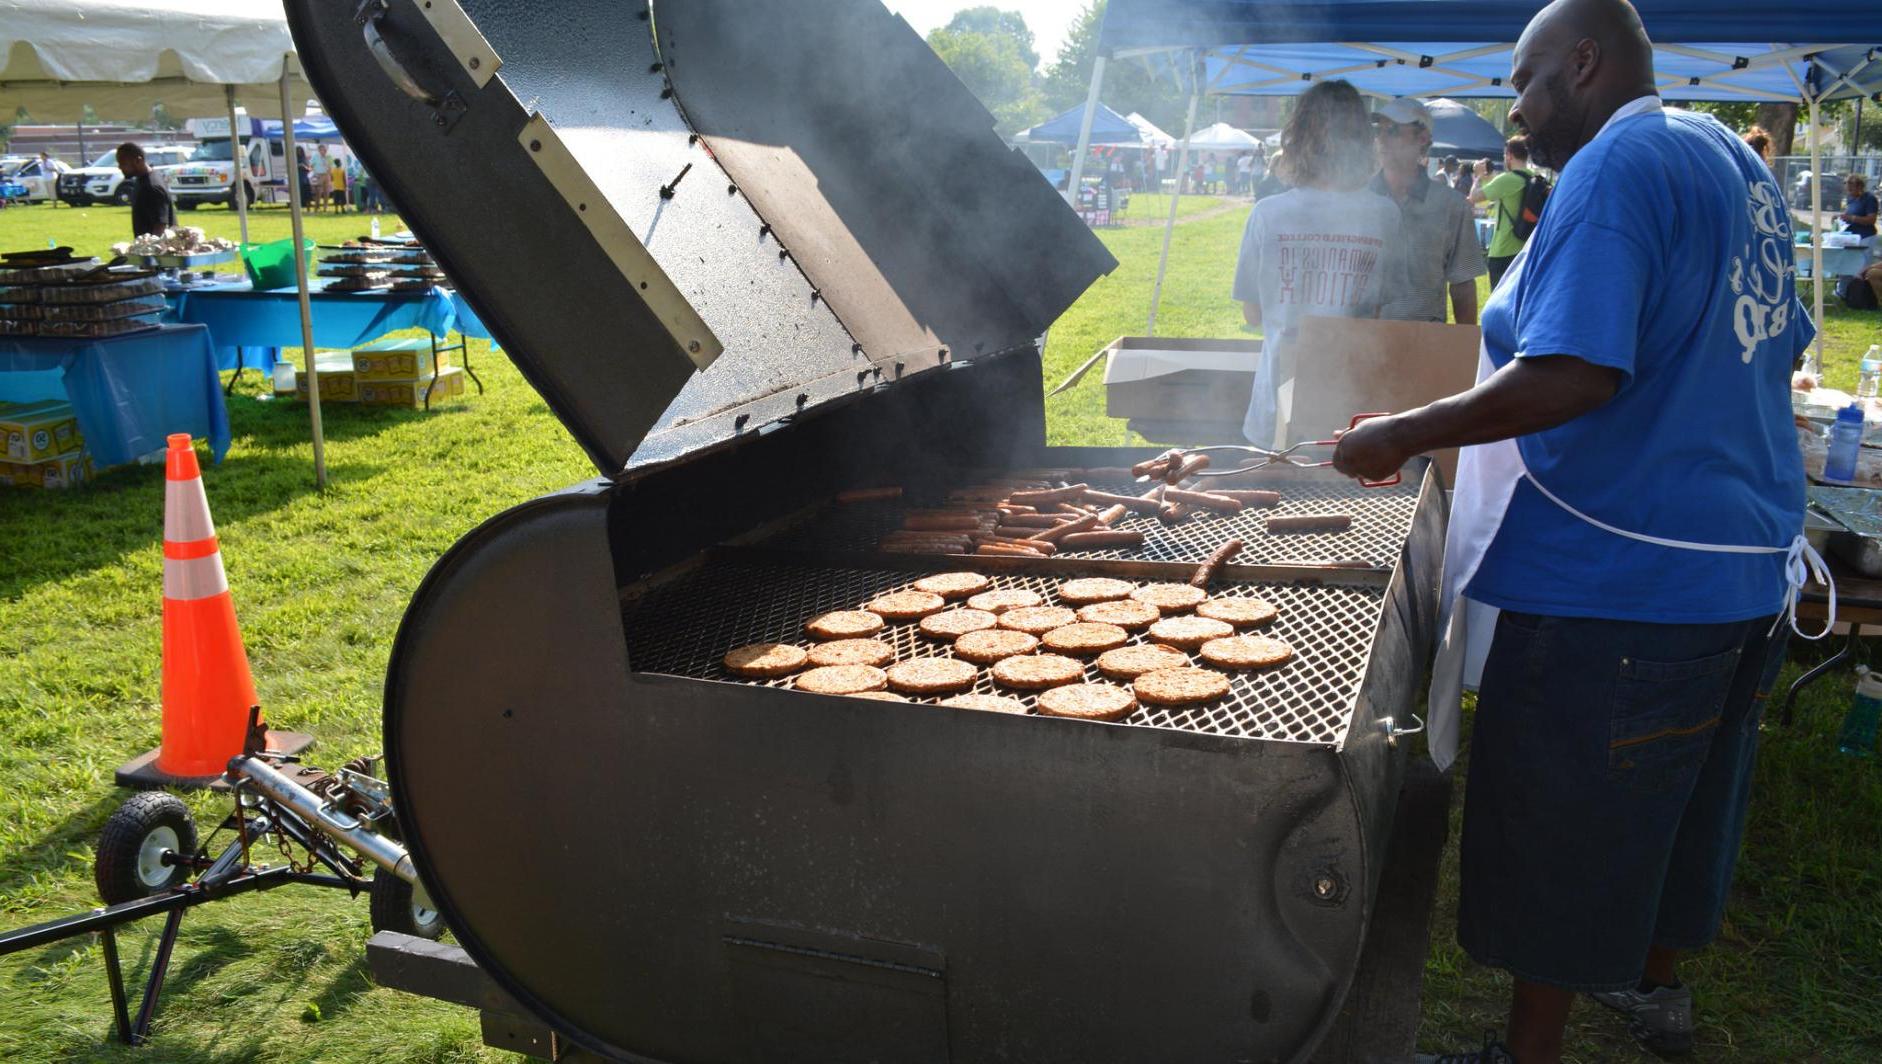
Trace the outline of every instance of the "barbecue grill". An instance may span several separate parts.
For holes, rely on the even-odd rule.
[[[1434,633],[1444,499],[1422,464],[1397,488],[1366,489],[1325,469],[1271,468],[1242,478],[1284,496],[1276,510],[1124,522],[1147,535],[1143,548],[1016,558],[886,554],[876,543],[905,513],[996,476],[1141,492],[1117,473],[1152,450],[1045,447],[1039,335],[1113,260],[913,32],[871,0],[521,3],[288,3],[299,54],[328,111],[525,375],[594,460],[601,477],[495,515],[439,560],[408,608],[387,673],[384,734],[402,826],[422,879],[466,950],[516,1000],[589,1051],[628,1061],[1301,1060],[1334,1019],[1365,936],[1403,764],[1402,731]],[[945,570],[977,569],[1002,586],[1047,590],[1069,575],[1181,581],[1231,535],[1248,543],[1213,591],[1273,601],[1298,658],[1278,671],[1239,675],[1225,700],[1106,724],[809,694],[726,674],[723,653],[752,640],[800,640],[803,620]],[[1268,534],[1268,514],[1350,512],[1347,532]],[[847,489],[900,486],[900,498],[845,503]],[[911,653],[912,624],[883,636]]]

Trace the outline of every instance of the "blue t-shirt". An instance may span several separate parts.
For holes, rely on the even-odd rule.
[[[1622,119],[1580,151],[1564,170],[1538,227],[1485,307],[1482,320],[1485,351],[1498,368],[1517,357],[1571,356],[1623,372],[1620,389],[1608,404],[1561,426],[1517,440],[1526,467],[1549,491],[1590,517],[1634,533],[1705,544],[1785,547],[1802,530],[1804,477],[1787,393],[1792,364],[1814,333],[1794,290],[1789,212],[1768,168],[1739,138],[1710,117],[1669,110]],[[1466,593],[1483,603],[1526,612],[1670,623],[1710,623],[1749,619],[1776,612],[1784,595],[1783,554],[1704,553],[1644,543],[1593,527],[1555,505],[1526,480],[1518,483],[1507,513]]]
[[[1865,192],[1858,196],[1849,198],[1843,213],[1859,216],[1875,216],[1878,212],[1878,199],[1873,193]],[[1845,223],[1846,231],[1863,236],[1877,236],[1877,227],[1873,224],[1863,224]]]

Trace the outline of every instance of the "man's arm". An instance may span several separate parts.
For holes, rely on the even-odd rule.
[[[1449,286],[1453,310],[1453,318],[1457,324],[1477,325],[1477,288],[1474,280],[1454,283]]]
[[[1440,449],[1492,442],[1551,429],[1602,407],[1617,393],[1623,377],[1621,370],[1596,365],[1571,356],[1517,358],[1473,389],[1404,413],[1366,421],[1344,435],[1334,452],[1333,464],[1342,474],[1380,480],[1398,471],[1412,455]]]
[[[1872,226],[1876,224],[1878,216],[1877,208],[1872,205],[1876,202],[1874,198],[1870,198],[1868,202],[1871,204],[1870,212],[1866,215],[1846,214],[1842,217],[1851,225]]]
[[[1259,327],[1262,322],[1261,308],[1259,302],[1242,302],[1242,308],[1244,320],[1250,327]]]

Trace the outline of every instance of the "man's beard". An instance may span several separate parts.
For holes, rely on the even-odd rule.
[[[1550,103],[1550,118],[1543,127],[1527,127],[1530,161],[1544,168],[1559,172],[1582,146],[1577,142],[1583,122],[1584,113],[1569,94],[1563,77],[1558,75],[1546,81],[1543,87]]]

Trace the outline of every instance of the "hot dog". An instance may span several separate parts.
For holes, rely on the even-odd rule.
[[[1086,492],[1085,497],[1088,501],[1114,507],[1124,507],[1131,511],[1149,515],[1155,513],[1159,507],[1154,491],[1146,496],[1130,496],[1092,490]]]
[[[1189,582],[1191,586],[1206,590],[1218,569],[1242,550],[1244,542],[1238,538],[1231,538],[1214,551],[1197,569]]]
[[[1318,514],[1312,515],[1277,516],[1266,519],[1267,531],[1274,532],[1344,531],[1350,528],[1353,519],[1351,514]]]
[[[1086,514],[1078,518],[1042,531],[1029,538],[1033,541],[1051,543],[1068,534],[1087,531],[1098,523],[1096,514]]]
[[[1066,520],[1063,516],[1048,514],[1013,514],[1000,517],[999,524],[1005,526],[1039,528],[1049,528]]]
[[[1278,491],[1260,490],[1212,490],[1212,494],[1220,495],[1235,499],[1248,507],[1270,507],[1278,504],[1282,496]]]
[[[1212,509],[1229,513],[1237,513],[1244,507],[1240,501],[1225,495],[1206,492],[1185,490],[1172,487],[1166,490],[1165,499],[1173,501]]]
[[[1179,464],[1172,465],[1162,478],[1166,483],[1174,485],[1191,476],[1197,471],[1206,468],[1212,463],[1208,455],[1195,454],[1184,456]]]
[[[1099,513],[1099,525],[1111,526],[1126,518],[1129,512],[1129,508],[1122,504],[1116,504]]]
[[[1144,533],[1135,531],[1092,531],[1066,534],[1057,543],[1067,551],[1080,550],[1093,550],[1123,547],[1141,547],[1144,541]]]
[[[903,488],[899,486],[852,489],[837,493],[836,501],[841,504],[848,504],[899,498],[903,493]]]
[[[1045,554],[1040,551],[1023,547],[1013,547],[1000,544],[984,544],[975,548],[973,553],[980,556],[998,556],[1044,558]]]
[[[1182,453],[1173,451],[1163,455],[1134,464],[1129,470],[1133,478],[1148,477],[1154,479],[1160,479],[1171,465],[1180,459]]]
[[[1007,498],[1007,502],[1033,506],[1043,506],[1072,501],[1081,497],[1088,488],[1087,484],[1080,483],[1065,487],[1031,491],[1014,491]]]

